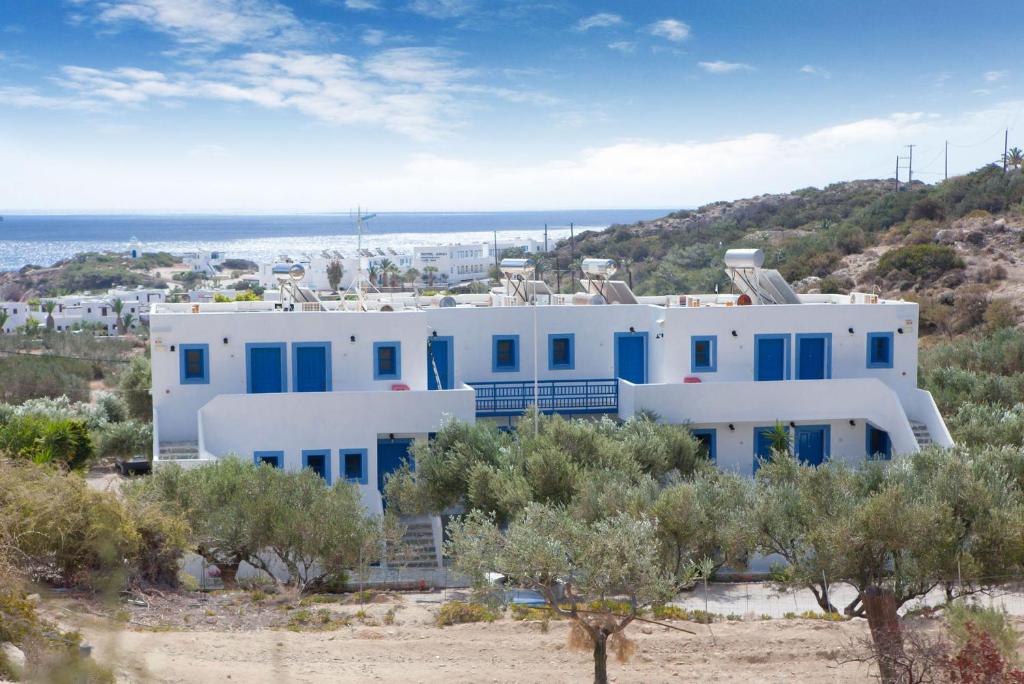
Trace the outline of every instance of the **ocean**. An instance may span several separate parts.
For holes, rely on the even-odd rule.
[[[356,238],[354,217],[344,214],[241,215],[76,215],[6,214],[0,224],[0,270],[14,270],[28,264],[47,265],[85,251],[126,251],[132,238],[138,238],[144,252],[165,251],[175,253],[203,250],[219,250],[231,257],[269,263],[281,255],[318,254],[325,249],[354,255]],[[638,210],[612,210],[446,213],[379,213],[365,224],[364,246],[368,248],[389,248],[399,252],[411,251],[412,246],[490,241],[497,230],[499,240],[523,237],[542,239],[547,223],[549,244],[569,236],[569,224],[573,221],[577,235],[584,230],[600,230],[614,224],[627,224],[663,216],[671,210],[660,209]]]

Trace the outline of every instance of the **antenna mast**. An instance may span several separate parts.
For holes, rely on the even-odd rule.
[[[357,207],[354,217],[356,222],[357,238],[357,251],[358,267],[356,276],[346,291],[345,295],[352,293],[356,295],[358,311],[366,311],[364,296],[364,290],[380,291],[369,280],[365,272],[362,242],[365,226],[365,222],[376,217],[376,214],[363,214],[361,207]]]

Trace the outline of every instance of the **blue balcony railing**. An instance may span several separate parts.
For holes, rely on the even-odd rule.
[[[618,411],[618,381],[614,379],[585,379],[581,380],[539,380],[536,389],[536,402],[542,412],[563,414],[584,413],[613,413]],[[476,391],[476,413],[477,417],[519,415],[535,402],[535,389],[533,381],[505,381],[501,382],[467,382]]]

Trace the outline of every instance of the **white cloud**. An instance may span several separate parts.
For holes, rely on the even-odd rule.
[[[685,23],[676,19],[669,18],[660,20],[649,25],[648,30],[651,35],[664,38],[673,42],[682,42],[689,38],[691,31],[690,27]]]
[[[378,46],[382,44],[386,35],[384,31],[377,29],[367,29],[363,34],[361,39],[364,44],[374,46]]]
[[[574,27],[576,31],[585,32],[593,28],[602,28],[620,25],[624,22],[620,15],[612,13],[602,12],[580,19]]]
[[[78,0],[77,4],[94,12],[93,19],[99,24],[115,27],[139,22],[153,30],[168,34],[185,46],[214,49],[229,45],[252,43],[299,44],[310,41],[310,30],[296,18],[291,9],[276,0]]]
[[[892,157],[908,139],[916,141],[923,159],[937,158],[935,165],[914,170],[924,180],[941,179],[943,140],[977,141],[999,129],[1024,101],[1012,101],[954,117],[938,117],[925,113],[898,113],[845,122],[788,137],[768,131],[754,131],[712,141],[628,140],[520,164],[492,164],[466,157],[420,154],[382,159],[367,155],[367,164],[338,165],[336,149],[326,149],[320,157],[303,150],[260,148],[248,156],[232,147],[230,155],[205,157],[200,164],[188,152],[155,154],[146,149],[87,151],[77,156],[63,141],[0,135],[0,156],[20,171],[0,186],[0,206],[54,210],[134,210],[335,211],[361,203],[397,211],[430,210],[543,209],[603,207],[682,207],[857,178],[891,178]],[[951,171],[962,172],[991,161],[990,149],[960,149],[950,158]],[[322,74],[323,64],[289,65],[293,72]],[[253,57],[254,70],[286,67]]]
[[[461,17],[468,14],[476,8],[476,0],[411,0],[407,8],[413,12],[437,19],[444,19]]]
[[[804,64],[799,70],[800,73],[820,77],[826,79],[831,79],[831,73],[827,70],[821,67],[809,64]]]
[[[269,109],[290,109],[317,120],[333,124],[381,127],[422,141],[445,136],[460,125],[467,104],[497,100],[541,106],[559,104],[559,99],[526,89],[499,87],[480,81],[478,72],[458,65],[459,54],[439,48],[402,47],[379,51],[362,61],[343,54],[323,54],[298,51],[248,53],[236,58],[205,62],[197,72],[168,73],[125,67],[106,70],[73,65],[65,66],[53,81],[65,91],[59,95],[46,95],[31,89],[2,89],[0,105],[97,111],[139,107],[155,102],[178,104],[188,100],[209,100],[250,104]]]
[[[636,43],[631,41],[615,41],[608,44],[608,48],[614,50],[627,54],[635,52]]]
[[[373,0],[345,0],[345,5],[348,9],[355,10],[375,10],[379,9],[378,3]]]
[[[984,81],[991,83],[1000,81],[1005,79],[1010,73],[1006,70],[992,70],[984,73],[983,76]]]
[[[750,71],[754,68],[748,64],[742,63],[727,62],[720,60],[715,61],[704,61],[698,62],[698,66],[705,71],[712,74],[726,74],[741,71]]]

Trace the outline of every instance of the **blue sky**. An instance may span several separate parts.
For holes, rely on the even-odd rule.
[[[854,178],[890,176],[902,145],[913,142],[918,179],[940,179],[945,139],[950,141],[950,171],[961,172],[997,158],[1004,128],[1010,127],[1011,144],[1024,145],[1019,43],[997,28],[1024,25],[1024,2],[657,1],[467,0],[33,0],[0,6],[0,209],[83,211],[324,211],[364,204],[384,211],[640,207],[679,207]]]

